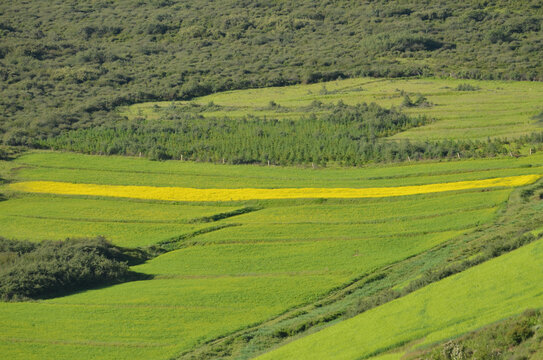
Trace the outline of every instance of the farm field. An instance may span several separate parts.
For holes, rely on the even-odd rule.
[[[540,267],[540,260],[543,253],[543,240],[539,241],[439,282],[428,286],[403,298],[391,302],[317,333],[296,341],[260,357],[257,359],[309,359],[320,358],[349,359],[372,358],[384,360],[402,358],[404,353],[382,354],[388,350],[412,342],[408,349],[419,347],[473,330],[482,326],[521,312],[527,307],[543,307],[543,296],[539,285],[543,279],[543,272]]]
[[[225,189],[210,189],[166,187],[132,186],[86,184],[76,184],[72,183],[39,181],[31,182],[20,182],[10,186],[11,190],[33,193],[114,197],[154,200],[175,201],[211,201],[233,201],[256,200],[330,198],[334,199],[361,198],[375,198],[397,196],[403,196],[430,193],[498,187],[506,187],[528,185],[539,179],[540,175],[525,175],[523,176],[497,178],[481,180],[411,186],[368,188],[281,188],[275,189],[253,188]]]
[[[3,176],[14,182],[0,188],[10,198],[0,203],[1,236],[34,240],[103,235],[116,244],[127,247],[145,247],[178,237],[178,248],[132,268],[153,278],[33,302],[0,304],[0,323],[4,330],[0,338],[0,350],[10,358],[23,359],[54,357],[59,359],[79,356],[109,359],[167,358],[199,346],[205,342],[276,317],[288,310],[313,302],[359,277],[444,244],[493,222],[501,212],[512,191],[524,183],[395,197],[349,199],[286,199],[203,202],[144,200],[84,195],[34,194],[15,190],[18,181],[53,181],[109,185],[189,186],[206,189],[259,187],[292,188],[318,185],[323,188],[348,187],[360,188],[434,184],[462,181],[483,181],[502,176],[542,175],[540,154],[530,157],[425,163],[357,168],[332,168],[320,169],[232,166],[168,161],[159,163],[137,158],[104,157],[48,152],[34,152],[2,165]],[[248,206],[253,210],[244,213],[212,219],[213,215],[233,213]]]
[[[19,181],[53,181],[89,184],[192,187],[201,188],[235,188],[330,187],[375,187],[420,185],[524,175],[543,174],[543,154],[538,153],[517,158],[501,158],[458,161],[404,163],[353,168],[329,167],[316,169],[297,167],[214,165],[216,164],[173,161],[152,162],[145,159],[115,156],[105,157],[68,153],[46,152],[36,152],[19,157],[5,165],[4,176]]]
[[[164,240],[206,227],[198,219],[218,213],[232,211],[235,207],[190,206],[154,203],[148,203],[143,205],[132,202],[122,202],[105,199],[87,199],[83,202],[79,199],[32,195],[14,199],[7,202],[0,202],[0,224],[3,236],[36,240],[55,239],[64,239],[70,237],[85,237],[104,236],[122,246],[142,246],[154,244],[159,240]]]
[[[425,78],[421,79],[387,79],[357,78],[314,84],[223,92],[194,99],[190,101],[174,102],[142,103],[121,109],[121,114],[129,118],[144,117],[152,120],[161,118],[161,112],[177,107],[182,111],[195,111],[205,116],[228,117],[242,117],[247,115],[294,120],[309,113],[323,111],[311,107],[313,102],[318,101],[325,105],[341,101],[349,105],[374,102],[387,108],[401,105],[406,94],[413,98],[419,95],[425,96],[432,106],[405,108],[401,109],[408,114],[428,116],[436,121],[426,125],[395,134],[392,139],[426,140],[451,139],[475,139],[484,140],[490,137],[506,137],[511,138],[541,130],[541,125],[534,117],[541,112],[541,98],[543,98],[543,84],[536,82],[488,81]],[[461,91],[457,88],[463,84],[469,84],[473,91]],[[277,105],[270,107],[271,101]]]

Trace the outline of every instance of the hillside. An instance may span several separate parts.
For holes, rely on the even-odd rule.
[[[155,162],[140,158],[106,157],[36,151],[2,163],[2,175],[11,181],[0,188],[8,198],[0,203],[0,225],[4,236],[36,242],[105,235],[114,245],[149,255],[149,260],[129,268],[141,278],[109,286],[93,287],[47,299],[16,303],[0,303],[1,323],[4,330],[0,338],[1,352],[12,359],[95,357],[116,359],[190,357],[213,359],[217,357],[248,358],[299,335],[352,316],[398,297],[408,300],[411,292],[471,266],[476,274],[477,265],[537,239],[525,234],[540,227],[539,179],[543,173],[543,157],[538,154],[518,158],[490,159],[350,168],[315,169],[222,165],[175,161]],[[159,196],[154,198],[152,188],[189,192],[195,185],[219,194],[229,188],[250,195],[246,200],[200,201],[177,201]],[[339,190],[359,189],[359,196],[351,199],[309,194],[301,199],[279,198],[264,200],[258,190],[277,189],[286,193],[309,187],[327,189],[330,194]],[[127,198],[100,192],[104,185],[123,185],[135,195]],[[434,191],[409,195],[401,185]],[[365,191],[378,188],[385,197],[368,198]],[[536,298],[526,297],[519,306],[539,306]],[[72,194],[54,193],[67,188],[65,183],[74,183]],[[62,186],[40,188],[41,181]],[[138,191],[150,195],[138,200]],[[496,318],[484,317],[480,324]],[[11,255],[2,253],[0,260]]]
[[[520,309],[532,306],[543,307],[543,299],[538,285],[543,275],[538,265],[540,261],[543,244],[541,240],[526,247],[427,287],[401,299],[394,301],[298,341],[293,342],[279,349],[256,359],[349,359],[372,358],[394,348],[410,343],[407,348],[417,347],[451,337],[518,313]],[[393,356],[385,356],[386,359],[401,359],[403,354],[398,353]]]
[[[38,142],[41,147],[95,154],[145,156],[155,160],[174,159],[235,164],[345,166],[360,166],[368,163],[453,158],[473,158],[528,154],[543,149],[541,99],[543,95],[543,83],[537,82],[458,80],[426,78],[416,79],[382,79],[356,78],[316,84],[232,91],[195,98],[189,101],[142,103],[120,108],[116,113],[124,119],[89,129],[72,130],[53,138]]]
[[[118,106],[153,100],[179,100],[226,90],[314,82],[348,77],[371,76],[403,77],[424,75],[484,79],[543,80],[543,68],[540,60],[542,49],[541,24],[543,9],[539,1],[468,1],[460,2],[380,1],[283,1],[270,3],[265,1],[190,1],[156,0],[147,2],[94,0],[65,2],[40,0],[28,2],[3,2],[0,6],[0,132],[3,142],[10,144],[35,144],[37,138],[57,134],[65,130],[112,122],[116,117],[109,112]]]
[[[543,3],[539,0],[418,1],[414,0],[239,0],[35,0],[0,2],[0,334],[0,357],[12,360],[73,359],[128,360],[370,359],[377,360],[540,360],[543,356],[543,271]]]

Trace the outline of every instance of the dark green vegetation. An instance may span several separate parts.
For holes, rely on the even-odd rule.
[[[113,245],[102,238],[90,239],[68,239],[64,241],[44,241],[37,243],[33,242],[9,240],[4,238],[0,238],[0,300],[23,300],[53,297],[80,290],[138,279],[139,275],[129,270],[128,263],[139,259],[133,256],[139,252],[126,253],[120,248]]]
[[[458,360],[475,358],[480,359],[513,359],[517,360],[536,359],[543,355],[543,317],[540,310],[526,310],[523,314],[484,328],[480,330],[436,346],[429,350],[407,355],[404,359]]]
[[[376,272],[362,275],[357,279],[316,302],[307,306],[295,309],[259,325],[216,340],[183,354],[178,358],[183,360],[210,359],[250,359],[261,353],[322,329],[414,292],[430,284],[446,278],[530,243],[541,237],[540,233],[533,230],[538,228],[543,220],[539,210],[543,185],[539,183],[522,190],[516,190],[512,193],[506,206],[501,212],[500,217],[490,224],[480,227],[474,232],[458,236],[439,246],[418,255],[383,268]],[[470,359],[466,357],[445,359]]]
[[[20,147],[8,146],[4,146],[0,145],[0,160],[8,160],[13,159],[17,155],[23,152],[24,152],[24,148]]]
[[[192,106],[187,109],[174,106],[164,111],[160,120],[137,119],[105,124],[93,128],[68,131],[59,136],[38,142],[39,146],[60,150],[67,150],[90,154],[145,156],[155,160],[175,159],[235,164],[265,164],[284,165],[303,164],[324,165],[335,163],[348,166],[361,165],[370,162],[384,162],[463,157],[468,158],[493,157],[499,155],[513,155],[516,149],[528,144],[540,151],[543,143],[543,133],[535,133],[515,139],[416,141],[379,141],[384,138],[417,126],[422,126],[431,122],[427,117],[408,117],[397,110],[387,110],[373,103],[349,106],[340,102],[336,105],[326,105],[316,102],[307,108],[308,112],[317,111],[325,113],[317,115],[313,113],[298,120],[277,120],[250,116],[239,119],[225,117],[219,118],[198,116]],[[428,104],[423,96],[413,101],[406,95],[406,106],[424,106]]]
[[[34,145],[37,138],[55,135],[67,129],[81,128],[112,121],[117,116],[109,112],[117,106],[152,100],[186,99],[223,90],[314,82],[352,76],[386,76],[390,77],[428,75],[473,78],[543,80],[541,21],[543,12],[540,1],[468,1],[460,2],[380,1],[364,2],[338,1],[296,1],[274,2],[260,1],[156,0],[147,2],[126,0],[54,1],[39,0],[28,2],[1,2],[0,12],[0,136],[5,143]]]
[[[248,117],[242,119],[220,118],[204,118],[173,107],[161,121],[126,121],[122,123],[106,124],[96,128],[72,131],[40,143],[48,147],[95,154],[120,155],[134,155],[143,154],[157,160],[176,159],[233,163],[240,164],[269,162],[283,165],[314,162],[320,164],[331,162],[353,165],[384,158],[395,159],[403,152],[397,145],[375,144],[378,138],[387,137],[415,126],[420,126],[429,122],[426,118],[406,116],[395,110],[387,110],[374,104],[351,106],[342,104],[326,106],[317,103],[309,107],[307,111],[328,110],[325,114],[308,116],[296,121]]]

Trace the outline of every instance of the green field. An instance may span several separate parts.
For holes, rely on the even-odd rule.
[[[543,240],[535,243],[427,287],[414,293],[307,337],[291,343],[257,359],[364,359],[379,355],[388,350],[412,342],[413,348],[455,336],[518,313],[527,307],[543,307],[543,296],[539,285],[543,279],[543,272],[540,266],[543,253]],[[379,359],[400,359],[403,353],[380,356]]]
[[[543,173],[543,153],[517,158],[503,158],[456,161],[403,163],[353,168],[330,167],[315,169],[299,167],[253,166],[238,166],[203,163],[173,161],[153,162],[145,159],[115,156],[104,157],[65,153],[45,152],[37,152],[30,155],[24,155],[9,163],[11,171],[6,164],[5,176],[19,181],[40,180],[119,185],[171,186],[205,188],[244,188],[249,187],[262,188],[297,187],[374,187],[416,185],[521,175]]]
[[[413,98],[420,94],[426,97],[432,105],[428,107],[406,108],[402,109],[409,114],[424,115],[434,119],[433,123],[396,134],[392,139],[428,140],[447,139],[477,139],[484,140],[489,137],[507,137],[511,138],[541,130],[541,124],[533,117],[542,112],[543,84],[535,82],[487,81],[444,79],[385,79],[357,78],[314,84],[224,92],[195,99],[191,101],[175,102],[142,103],[121,109],[121,114],[130,118],[141,117],[152,119],[160,119],[161,113],[177,108],[181,111],[196,111],[198,105],[202,107],[211,103],[221,109],[205,108],[198,110],[201,115],[220,117],[224,116],[235,117],[253,115],[271,118],[296,119],[309,113],[319,111],[310,107],[315,100],[325,104],[336,103],[340,100],[349,105],[374,102],[387,108],[401,105],[406,93]],[[469,84],[478,90],[472,91],[460,91],[456,88],[462,84]],[[269,106],[272,101],[280,106],[275,108]]]
[[[2,353],[13,359],[54,357],[59,359],[76,357],[97,358],[165,358],[199,346],[204,342],[271,319],[291,309],[314,301],[359,277],[429,250],[493,222],[500,213],[512,190],[495,188],[376,199],[316,199],[197,203],[185,203],[71,196],[37,195],[9,192],[10,199],[0,203],[0,220],[3,236],[34,240],[103,235],[119,245],[131,247],[151,245],[201,229],[230,224],[234,226],[181,240],[181,249],[164,254],[132,269],[155,277],[150,280],[136,281],[47,300],[24,303],[0,303]],[[108,184],[134,184],[210,187],[246,187],[355,186],[360,187],[434,183],[524,174],[541,174],[542,156],[502,159],[422,163],[407,165],[318,169],[234,166],[169,161],[159,163],[136,158],[104,157],[36,151],[3,165],[3,174],[14,180],[50,180]],[[212,222],[203,222],[202,218],[246,207],[255,206],[254,211]]]
[[[4,237],[35,240],[56,239],[64,239],[70,237],[85,237],[104,236],[121,246],[141,246],[154,244],[159,240],[164,240],[207,227],[197,220],[201,218],[222,212],[233,211],[235,207],[193,206],[173,204],[149,203],[140,204],[132,201],[122,202],[104,199],[100,200],[92,199],[81,200],[74,198],[53,197],[47,196],[26,196],[5,202],[0,202],[0,225]]]

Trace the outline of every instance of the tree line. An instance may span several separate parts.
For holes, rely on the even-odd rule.
[[[399,132],[429,123],[431,118],[408,116],[395,109],[386,109],[374,104],[362,104],[351,106],[339,103],[330,107],[331,111],[320,114],[312,114],[296,120],[282,120],[249,116],[240,119],[226,117],[216,118],[188,112],[168,112],[159,120],[138,119],[121,121],[114,124],[107,123],[96,127],[74,130],[36,142],[35,146],[60,150],[66,150],[90,154],[144,156],[154,160],[165,160],[172,159],[234,164],[293,165],[300,164],[325,166],[331,164],[354,166],[375,162],[413,161],[426,159],[490,157],[504,155],[516,156],[521,146],[532,144],[532,152],[541,150],[543,142],[543,133],[536,133],[513,140],[504,139],[417,141],[383,139]]]

